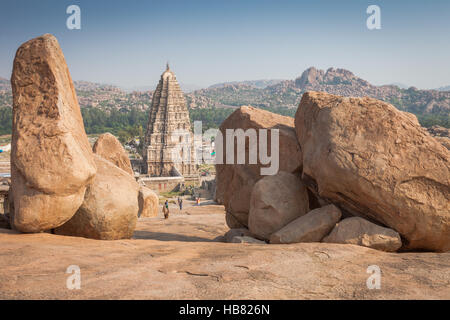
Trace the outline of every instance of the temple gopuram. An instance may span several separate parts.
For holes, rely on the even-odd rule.
[[[156,181],[171,177],[175,178],[179,178],[183,177],[183,182],[198,182],[198,167],[195,160],[194,140],[186,102],[184,95],[173,72],[167,63],[166,69],[161,76],[160,80],[153,95],[151,107],[149,113],[149,119],[146,131],[141,166],[141,173],[148,178],[141,177],[146,180],[146,184],[152,181]],[[158,189],[171,189],[171,186],[165,187],[158,186]]]

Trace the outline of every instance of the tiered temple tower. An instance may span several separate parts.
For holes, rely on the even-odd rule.
[[[197,174],[197,167],[194,157],[194,149],[193,136],[190,123],[189,114],[184,96],[177,81],[176,77],[167,64],[166,70],[162,75],[153,97],[145,139],[144,157],[147,167],[147,173],[151,176],[174,176],[178,175],[189,176]]]

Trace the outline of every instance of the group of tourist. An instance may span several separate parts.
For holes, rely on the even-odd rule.
[[[164,218],[167,219],[168,219],[169,215],[169,204],[168,200],[166,200],[163,206],[163,210]],[[183,199],[179,197],[178,198],[177,200],[180,211],[181,213],[183,206]],[[196,197],[196,205],[199,206],[200,204],[200,198],[198,197]]]

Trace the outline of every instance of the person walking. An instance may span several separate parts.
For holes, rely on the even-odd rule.
[[[168,219],[169,215],[169,205],[168,200],[166,200],[163,207],[164,218],[167,219]]]
[[[182,211],[183,201],[183,199],[179,198],[178,197],[178,202],[180,210],[181,211]]]

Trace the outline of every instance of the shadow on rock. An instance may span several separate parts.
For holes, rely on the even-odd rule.
[[[150,239],[162,241],[171,241],[194,242],[217,242],[217,240],[193,236],[188,236],[179,234],[159,232],[141,231],[135,231],[133,238],[134,239]]]

